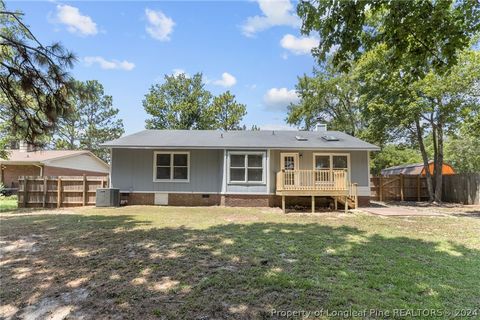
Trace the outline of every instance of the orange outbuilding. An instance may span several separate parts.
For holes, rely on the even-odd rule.
[[[418,163],[416,164],[410,164],[402,165],[386,168],[381,171],[381,176],[401,175],[399,174],[408,175],[417,175],[424,176],[426,175],[426,171],[423,163]],[[454,168],[449,164],[443,162],[442,169],[442,175],[451,175],[455,174]],[[433,174],[434,170],[434,164],[431,160],[428,167],[431,174]]]

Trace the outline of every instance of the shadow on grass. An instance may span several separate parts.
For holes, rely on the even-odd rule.
[[[455,216],[466,217],[476,218],[480,218],[480,210],[469,210],[462,213],[456,213]]]
[[[206,319],[225,319],[278,318],[271,310],[348,310],[410,308],[454,309],[471,308],[478,304],[480,252],[452,243],[442,244],[401,237],[384,237],[349,227],[336,228],[314,224],[263,223],[218,225],[202,230],[179,228],[148,228],[150,222],[135,220],[133,216],[48,215],[44,216],[8,217],[2,220],[1,230],[2,252],[0,269],[2,282],[0,296],[4,316],[21,317],[37,315],[41,318],[62,312],[71,318]]]

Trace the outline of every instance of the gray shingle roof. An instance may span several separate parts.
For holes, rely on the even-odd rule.
[[[201,130],[144,130],[103,144],[104,147],[119,148],[203,148],[215,149],[232,148],[257,149],[273,148],[292,149],[321,149],[330,150],[334,149],[343,150],[379,150],[378,147],[342,132],[333,131],[235,131]],[[326,135],[338,137],[338,141],[327,141],[321,137]],[[297,135],[307,140],[296,139]]]

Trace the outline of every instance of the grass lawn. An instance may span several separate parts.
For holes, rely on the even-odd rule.
[[[17,207],[17,196],[0,196],[0,212],[3,212],[15,210]]]
[[[4,214],[0,216],[1,264],[0,318],[22,317],[34,314],[41,318],[66,315],[71,319],[83,318],[146,319],[248,319],[283,318],[271,310],[340,311],[364,311],[393,312],[394,308],[452,310],[480,308],[480,219],[476,217],[457,216],[404,218],[375,216],[362,213],[283,214],[274,209],[145,207],[131,206],[115,209],[97,209],[93,208],[22,214]],[[320,318],[337,318],[334,313],[324,315]]]

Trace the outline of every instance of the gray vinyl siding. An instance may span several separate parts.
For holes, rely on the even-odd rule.
[[[190,177],[189,182],[153,182],[153,168],[154,150],[144,149],[120,149],[114,148],[112,151],[112,159],[111,180],[113,188],[118,188],[123,191],[148,192],[156,191],[175,192],[216,193],[220,193],[223,177],[223,150],[190,150]],[[177,150],[160,150],[163,151],[179,151]]]
[[[227,179],[223,177],[224,171],[224,150],[218,149],[202,149],[188,150],[190,154],[190,177],[189,182],[153,182],[153,153],[158,150],[146,149],[132,149],[112,148],[111,185],[123,191],[146,192],[182,192],[205,193],[220,193],[225,192],[231,194],[258,194],[275,193],[276,183],[276,174],[280,169],[280,152],[298,152],[302,155],[299,159],[299,169],[313,170],[313,153],[350,153],[351,179],[352,183],[358,183],[359,187],[369,187],[368,151],[310,150],[295,151],[291,150],[270,150],[257,150],[267,152],[266,178],[268,182],[264,184],[240,184],[228,183]],[[185,150],[169,150],[161,149],[160,151],[187,151]],[[237,149],[231,151],[242,151]]]
[[[270,192],[275,192],[276,174],[280,169],[280,153],[294,153],[298,152],[301,156],[299,159],[299,170],[313,170],[313,153],[339,153],[350,154],[351,178],[351,183],[358,183],[358,187],[368,187],[369,185],[368,151],[352,151],[330,150],[302,150],[298,151],[290,150],[272,150],[270,160]]]

